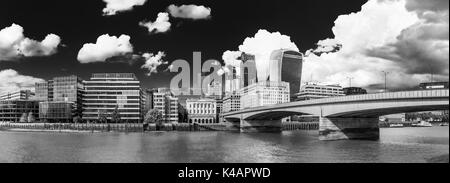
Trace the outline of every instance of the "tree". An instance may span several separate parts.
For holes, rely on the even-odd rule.
[[[144,124],[156,124],[156,127],[158,130],[161,125],[162,127],[163,119],[162,112],[156,109],[152,109],[148,111],[144,118]]]
[[[188,120],[188,112],[183,106],[179,104],[178,111],[179,122],[182,123],[186,123]]]
[[[121,116],[117,105],[114,110],[111,114],[111,122],[114,123],[120,123],[121,121]]]
[[[101,123],[107,123],[108,121],[107,116],[105,111],[101,110],[99,110],[98,115],[98,122]]]
[[[26,123],[27,121],[27,116],[28,118],[27,113],[23,113],[19,121],[21,123]]]
[[[36,121],[34,116],[33,113],[34,112],[29,112],[28,115],[27,119],[28,121],[26,122],[30,123],[34,123]]]
[[[82,121],[81,117],[77,116],[76,115],[73,119],[73,123],[76,123],[74,124],[79,123]]]

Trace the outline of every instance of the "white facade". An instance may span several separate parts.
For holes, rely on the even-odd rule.
[[[344,91],[342,87],[338,85],[320,85],[316,83],[307,83],[301,87],[300,93],[296,94],[296,100],[305,100],[318,99],[332,97],[345,96]]]
[[[188,114],[189,122],[189,123],[204,124],[209,124],[218,123],[217,116],[217,105],[216,100],[212,99],[188,99],[186,102],[186,106]]]
[[[32,99],[35,95],[34,92],[29,91],[31,90],[19,90],[14,92],[4,93],[0,95],[0,101],[11,100],[28,100]]]
[[[272,105],[283,103],[287,103],[290,102],[290,96],[289,83],[285,82],[274,82],[267,81],[263,82],[259,82],[251,85],[240,90],[240,103],[241,109],[251,108],[256,107]]]
[[[178,98],[174,97],[169,89],[161,88],[158,89],[158,90],[153,93],[153,98],[152,96],[153,102],[153,109],[156,109],[161,112],[164,120],[169,123],[177,123],[179,119],[178,114]]]

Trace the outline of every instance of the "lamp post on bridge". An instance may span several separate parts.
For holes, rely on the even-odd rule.
[[[385,79],[384,86],[384,91],[386,94],[387,90],[387,75],[391,73],[386,71],[381,71],[384,73],[384,81]]]
[[[348,80],[349,78],[349,87],[352,87],[352,79],[354,79],[354,77],[347,77]]]

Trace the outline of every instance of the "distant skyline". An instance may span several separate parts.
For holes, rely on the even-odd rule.
[[[145,88],[168,87],[171,79],[177,73],[170,73],[166,71],[173,60],[182,59],[192,62],[192,53],[196,51],[202,52],[202,61],[213,59],[220,61],[222,65],[234,63],[240,50],[262,57],[271,49],[284,48],[292,48],[306,54],[302,78],[303,82],[311,80],[348,86],[348,78],[352,77],[352,85],[366,88],[372,91],[384,90],[384,76],[382,71],[388,71],[389,89],[408,89],[430,80],[432,74],[435,81],[449,80],[449,19],[448,0],[399,0],[293,1],[265,1],[251,0],[239,1],[173,0],[131,0],[124,4],[118,4],[116,0],[98,0],[70,1],[44,0],[40,1],[10,0],[0,7],[0,93],[21,88],[29,88],[36,82],[50,79],[56,76],[77,75],[88,81],[92,73],[126,72],[135,73]]]

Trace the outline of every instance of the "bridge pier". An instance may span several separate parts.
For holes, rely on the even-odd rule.
[[[244,133],[259,132],[281,132],[282,130],[282,120],[245,120],[241,119],[240,122],[240,132]]]
[[[349,140],[353,139],[366,140],[379,140],[379,128],[378,124],[379,122],[379,118],[343,118],[335,117],[331,118],[325,117],[320,117],[319,128],[319,140]]]

